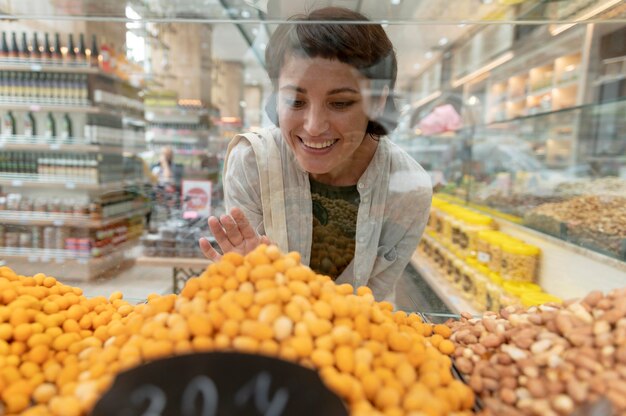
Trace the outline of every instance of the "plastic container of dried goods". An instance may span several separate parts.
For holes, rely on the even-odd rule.
[[[465,231],[467,239],[466,256],[478,257],[477,255],[479,244],[479,233],[485,231],[490,231],[493,227],[493,219],[487,216],[479,214],[471,214],[466,217],[466,221]]]
[[[512,245],[521,244],[522,242],[506,234],[499,232],[494,232],[489,242],[490,252],[490,257],[489,268],[493,271],[503,274],[503,254],[506,248]]]
[[[528,244],[521,243],[517,244],[506,244],[502,246],[501,273],[504,279],[508,280],[528,282],[533,282],[536,278],[540,252],[540,248]]]
[[[487,284],[489,283],[488,278],[484,276],[481,272],[476,269],[472,269],[471,278],[473,279],[474,289],[474,300],[481,310],[486,310],[487,294]]]
[[[503,289],[508,293],[516,297],[520,298],[526,293],[532,292],[537,293],[543,292],[540,286],[536,284],[528,282],[518,281],[505,281],[502,285]]]
[[[486,311],[493,311],[497,312],[500,310],[501,304],[500,302],[503,294],[503,290],[502,287],[490,281],[486,283],[486,292],[485,296],[484,305]]]
[[[474,297],[475,295],[474,277],[473,274],[476,273],[469,265],[463,264],[460,269],[460,285],[459,289],[461,290],[464,297],[469,299]]]
[[[562,303],[562,299],[556,296],[543,292],[528,292],[522,294],[520,298],[523,306],[527,307],[536,306],[547,303]]]
[[[485,265],[489,265],[491,259],[490,242],[495,231],[491,230],[482,230],[477,233],[476,248],[476,258],[480,263]]]

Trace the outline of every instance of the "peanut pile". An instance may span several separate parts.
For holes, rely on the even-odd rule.
[[[501,310],[500,315],[489,311],[480,319],[464,315],[461,320],[448,323],[454,332],[450,338],[457,345],[453,356],[457,367],[467,378],[473,390],[483,401],[485,415],[569,415],[580,406],[605,397],[610,400],[617,414],[626,414],[626,288],[604,294],[595,290],[580,301],[570,301],[562,305],[550,304],[524,309],[511,306]]]
[[[325,383],[343,399],[354,415],[468,415],[474,403],[473,390],[452,376],[450,354],[454,353],[450,327],[424,323],[418,315],[392,311],[391,303],[376,302],[369,288],[340,285],[300,264],[298,253],[283,254],[274,246],[261,246],[245,257],[230,253],[212,265],[200,276],[189,280],[180,295],[149,295],[147,303],[133,306],[122,300],[121,293],[113,293],[110,298],[85,298],[79,289],[66,286],[42,274],[31,277],[17,275],[9,268],[0,268],[0,395],[5,414],[70,416],[88,414],[98,399],[108,388],[118,372],[159,358],[196,351],[231,350],[275,356],[318,370]]]

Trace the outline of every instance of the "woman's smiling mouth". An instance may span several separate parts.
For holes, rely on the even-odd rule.
[[[316,141],[305,139],[301,137],[298,137],[303,145],[307,148],[317,150],[323,150],[329,148],[333,145],[339,140],[337,139],[330,139],[322,141]]]

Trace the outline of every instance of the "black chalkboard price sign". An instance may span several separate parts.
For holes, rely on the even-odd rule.
[[[185,355],[154,361],[119,374],[113,384],[96,405],[92,413],[93,416],[219,416],[225,415],[268,416],[306,415],[347,416],[348,412],[340,398],[326,388],[316,372],[293,363],[270,357],[231,352],[212,352]]]

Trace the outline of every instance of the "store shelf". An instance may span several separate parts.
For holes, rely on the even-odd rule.
[[[463,296],[461,292],[448,283],[447,279],[432,267],[430,261],[421,255],[416,251],[412,257],[410,262],[415,269],[437,295],[440,299],[453,313],[458,314],[462,312],[468,312],[473,315],[480,315],[480,312],[475,309]]]
[[[57,104],[20,103],[14,103],[0,102],[0,110],[26,111],[37,112],[63,112],[86,113],[93,113],[108,112],[96,107],[89,105],[79,105]]]
[[[26,249],[8,248],[0,248],[0,256],[6,263],[10,267],[25,275],[33,275],[44,270],[47,275],[56,276],[61,276],[65,279],[83,281],[90,280],[119,265],[125,260],[125,253],[138,244],[138,239],[134,238],[115,247],[111,253],[97,258],[88,257],[76,258],[76,252],[65,250]]]
[[[66,214],[35,212],[31,212],[7,210],[0,211],[0,223],[5,224],[25,225],[34,226],[69,226],[79,228],[101,228],[129,218],[145,215],[148,211],[146,208],[100,220],[92,220],[89,216]]]
[[[112,73],[105,72],[99,68],[91,66],[87,64],[70,64],[66,63],[58,64],[50,64],[46,61],[33,62],[32,60],[21,62],[9,62],[5,60],[0,60],[0,71],[19,71],[44,72],[78,74],[91,74],[95,75],[119,82],[127,83],[129,82]]]
[[[86,64],[84,65],[50,65],[44,62],[38,63],[29,62],[11,63],[4,61],[0,61],[0,71],[20,71],[43,72],[68,73],[77,74],[99,74],[100,72],[99,68],[90,66]]]
[[[45,142],[37,143],[37,137],[27,139],[35,141],[35,143],[30,143],[18,142],[19,140],[8,142],[3,139],[0,139],[0,150],[15,151],[55,151],[64,152],[87,153],[120,153],[124,150],[122,146],[111,146],[91,144],[65,144],[49,143]]]
[[[124,187],[138,184],[141,181],[135,180],[131,180],[119,181],[101,184],[83,183],[79,182],[65,181],[22,179],[18,177],[12,177],[0,175],[0,185],[13,187],[36,188],[54,188],[52,187],[69,189],[97,191],[105,192],[124,188]]]

